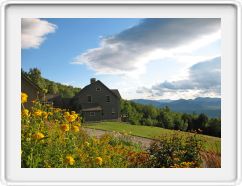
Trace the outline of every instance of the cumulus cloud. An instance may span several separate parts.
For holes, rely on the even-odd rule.
[[[46,38],[46,36],[47,34],[55,32],[57,26],[47,21],[39,19],[33,18],[23,18],[21,24],[21,48],[23,49],[34,48],[38,48],[43,42]]]
[[[200,62],[190,67],[188,71],[188,75],[187,79],[185,79],[174,81],[165,81],[156,85],[154,85],[150,88],[142,87],[137,89],[136,93],[146,94],[156,96],[163,96],[164,94],[175,93],[179,94],[180,93],[184,93],[195,92],[197,97],[199,95],[197,94],[203,95],[216,96],[220,96],[221,88],[221,57],[217,57],[206,61]]]
[[[87,50],[87,51],[74,59],[73,63],[78,64],[85,64],[98,73],[109,74],[120,74],[132,71],[139,70],[144,71],[143,66],[151,60],[152,60],[152,56],[156,55],[159,50],[169,50],[186,45],[209,35],[217,33],[220,29],[220,19],[212,18],[163,18],[161,19],[158,18],[154,19],[144,19],[137,25],[123,31],[117,35],[101,38],[100,47]],[[202,41],[206,43],[211,42],[209,38]],[[198,42],[196,45],[199,46]]]

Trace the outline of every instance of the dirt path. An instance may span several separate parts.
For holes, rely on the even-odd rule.
[[[117,137],[123,135],[119,133],[110,132],[112,131],[107,131],[96,129],[85,128],[85,131],[89,134],[87,135],[98,137],[96,138],[100,138],[103,134],[111,134],[117,136]],[[146,149],[149,148],[150,145],[153,141],[154,143],[154,140],[146,138],[134,136],[130,136],[130,140],[134,143],[140,144],[142,148]]]

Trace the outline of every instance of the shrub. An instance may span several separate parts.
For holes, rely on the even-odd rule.
[[[163,137],[158,141],[152,144],[149,149],[150,156],[152,157],[152,160],[150,161],[151,165],[149,166],[157,168],[164,167],[178,168],[191,167],[199,167],[201,164],[201,160],[200,151],[202,147],[201,142],[197,137],[198,136],[194,135],[187,137],[182,135],[177,132],[170,137],[170,136]]]

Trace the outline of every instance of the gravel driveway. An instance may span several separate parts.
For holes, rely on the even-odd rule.
[[[88,135],[98,137],[96,138],[100,138],[102,135],[107,134],[111,134],[117,136],[117,137],[122,135],[122,134],[110,131],[107,131],[96,129],[85,128],[85,132],[86,131]],[[150,144],[156,140],[154,140],[150,139],[141,137],[133,136],[130,135],[130,140],[134,143],[140,144],[142,148],[146,149],[149,148]]]

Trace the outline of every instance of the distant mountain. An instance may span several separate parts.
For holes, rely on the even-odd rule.
[[[160,99],[162,100],[157,100],[158,102],[163,103],[168,103],[173,101],[174,100],[166,99]]]
[[[163,100],[165,101],[161,100],[155,100],[141,99],[132,99],[134,100],[130,100],[136,103],[142,104],[145,105],[152,105],[158,107],[160,107],[162,103],[169,103],[170,100]]]
[[[142,99],[138,99],[130,100],[136,103],[147,105],[152,105],[159,108],[164,108],[162,107],[168,106],[172,111],[184,113],[194,113],[198,114],[203,113],[209,116],[210,117],[220,117],[221,115],[221,99],[219,98],[201,97],[197,97],[199,98],[184,100],[186,99],[172,100],[154,100]]]

